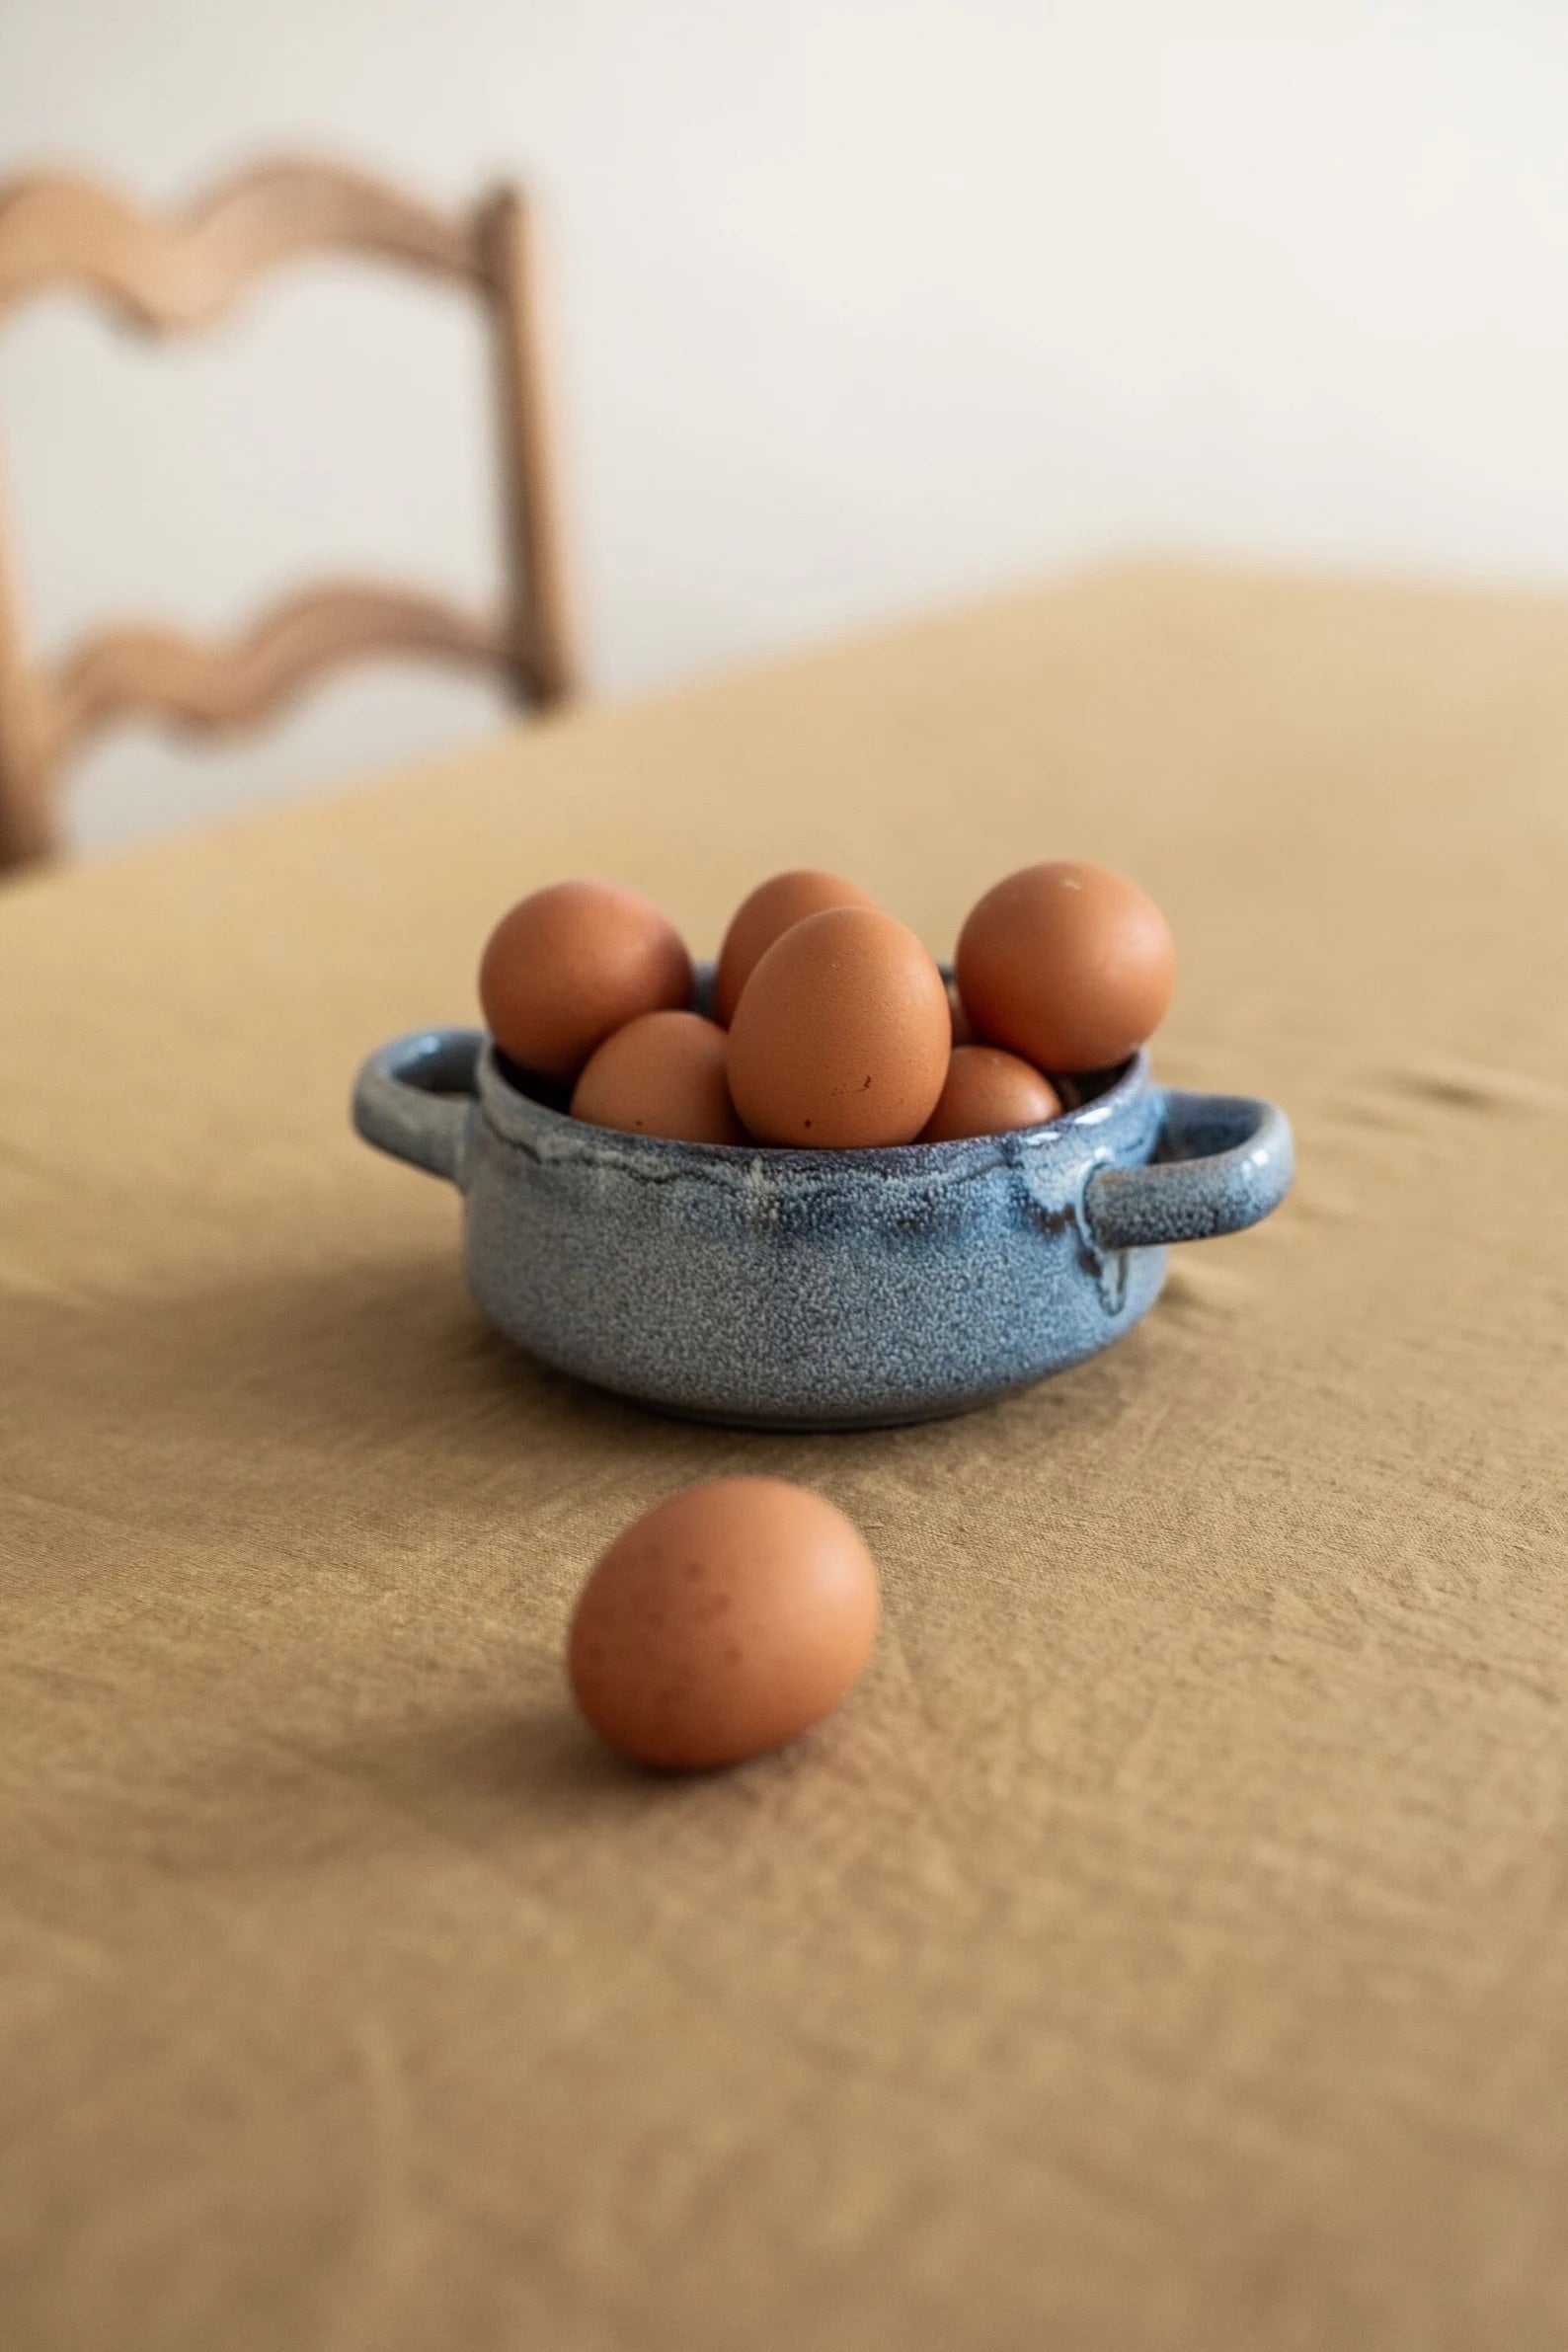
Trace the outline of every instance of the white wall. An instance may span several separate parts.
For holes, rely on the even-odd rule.
[[[153,201],[179,197],[242,156],[282,145],[333,148],[454,200],[500,170],[527,174],[550,200],[575,503],[596,687],[616,695],[1097,555],[1152,547],[1539,578],[1568,571],[1568,18],[1554,0],[1437,0],[1437,5],[1105,0],[0,0],[0,166],[73,161]],[[174,353],[110,342],[98,320],[63,302],[24,315],[0,339],[0,424],[31,603],[45,646],[119,607],[215,626],[319,567],[383,566],[478,595],[492,563],[478,330],[453,300],[334,265],[271,283],[232,329]],[[380,670],[331,689],[285,729],[219,755],[133,736],[94,753],[74,795],[79,836],[93,846],[416,753],[494,723],[486,689]]]

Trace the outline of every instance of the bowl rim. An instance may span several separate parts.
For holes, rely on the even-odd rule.
[[[1152,1081],[1147,1047],[1138,1048],[1090,1101],[1031,1127],[938,1142],[881,1146],[815,1148],[757,1143],[722,1144],[664,1137],[597,1126],[557,1109],[519,1087],[493,1039],[486,1035],[477,1064],[477,1096],[488,1127],[499,1140],[535,1158],[609,1163],[656,1179],[686,1171],[750,1176],[759,1168],[780,1179],[816,1181],[872,1176],[903,1179],[950,1179],[1082,1148],[1147,1093]]]

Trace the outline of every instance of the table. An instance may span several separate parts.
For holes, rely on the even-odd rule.
[[[0,901],[0,1543],[4,1619],[0,1921],[9,2037],[0,2079],[0,2335],[20,2351],[816,2352],[1560,2350],[1568,2322],[1568,601],[1129,567],[669,698],[554,721],[405,778],[10,890]],[[534,1369],[480,1327],[460,1283],[454,1196],[351,1138],[346,1094],[360,1054],[400,1028],[470,1016],[476,948],[499,907],[548,878],[602,873],[650,890],[705,949],[746,886],[786,862],[849,870],[942,949],[985,883],[1053,853],[1123,865],[1167,905],[1184,959],[1160,1065],[1172,1081],[1276,1095],[1297,1125],[1298,1190],[1269,1225],[1183,1253],[1151,1320],[1104,1359],[980,1416],[914,1431],[797,1439],[677,1427]],[[586,1566],[637,1509],[702,1472],[794,1475],[852,1513],[881,1559],[888,1620],[869,1682],[798,1749],[724,1777],[656,1781],[600,1754],[563,1701],[562,1630]]]

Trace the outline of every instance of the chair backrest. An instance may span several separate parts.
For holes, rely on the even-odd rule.
[[[152,712],[190,729],[225,729],[258,719],[319,672],[364,655],[398,652],[499,668],[518,700],[548,706],[578,688],[527,208],[516,189],[499,188],[461,216],[446,216],[357,173],[318,162],[283,159],[244,172],[178,216],[156,220],[83,180],[49,174],[0,187],[0,314],[49,287],[76,286],[96,295],[135,329],[165,337],[205,327],[226,313],[260,274],[289,261],[333,250],[369,256],[464,284],[484,303],[493,329],[508,586],[504,612],[492,618],[405,589],[345,580],[278,603],[234,643],[212,647],[166,628],[120,627],[86,640],[55,669],[31,659],[0,512],[0,867],[43,856],[57,845],[60,777],[66,756],[117,716]]]

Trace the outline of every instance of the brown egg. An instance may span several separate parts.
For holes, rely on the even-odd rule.
[[[732,1097],[748,1132],[765,1142],[828,1148],[897,1144],[912,1140],[928,1119],[942,1090],[950,1056],[951,1018],[943,980],[934,962],[914,934],[880,909],[832,908],[809,916],[786,931],[761,958],[743,993],[731,1027],[729,1074]]]
[[[974,1044],[976,1040],[975,1032],[955,981],[948,980],[947,989],[950,1011],[952,1042],[955,1048]]]
[[[998,1134],[1037,1125],[1058,1116],[1062,1105],[1051,1083],[1022,1058],[999,1049],[974,1045],[955,1048],[938,1105],[917,1139],[926,1143]]]
[[[1175,957],[1170,931],[1161,910],[1137,886],[1105,867],[1062,860],[1023,869],[997,885],[980,901],[965,923],[956,955],[956,980],[978,1035],[1054,1071],[1087,1071],[1119,1063],[1153,1033],[1168,1007],[1174,986]]]
[[[606,1550],[581,1592],[568,1638],[568,1674],[577,1702],[592,1728],[624,1755],[653,1766],[698,1769],[736,1763],[786,1743],[827,1714],[851,1688],[870,1655],[881,1611],[877,1576],[870,1553],[851,1522],[824,1500],[799,1486],[768,1477],[733,1477],[687,1487],[635,1522]]]
[[[729,1025],[745,985],[760,959],[788,927],[814,913],[837,906],[876,907],[877,902],[856,884],[823,870],[793,870],[773,876],[752,892],[743,902],[730,923],[721,948],[714,983],[713,1008],[716,1019]]]
[[[740,1144],[746,1138],[731,1102],[726,1079],[727,1038],[720,1026],[690,1011],[666,1010],[640,1015],[597,1047],[579,1077],[571,1101],[572,1116],[600,1127],[701,1142]]]
[[[486,1020],[501,1050],[528,1070],[559,1081],[574,1078],[600,1041],[643,1012],[690,1005],[694,981],[689,956],[677,933],[657,906],[635,893],[608,884],[575,881],[549,887],[521,901],[497,924],[483,953],[478,989]]]

